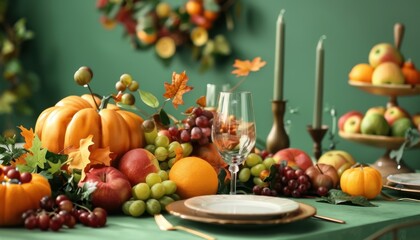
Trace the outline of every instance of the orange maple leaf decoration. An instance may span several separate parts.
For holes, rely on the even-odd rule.
[[[253,61],[246,60],[244,61],[236,59],[233,65],[236,69],[232,71],[232,74],[234,74],[238,77],[243,76],[248,76],[251,71],[255,71],[253,72],[259,71],[262,67],[266,65],[266,62],[261,59],[260,57],[257,57],[252,60]]]
[[[30,149],[32,146],[35,135],[33,130],[31,127],[29,130],[24,127],[22,125],[18,127],[21,131],[20,135],[24,138],[24,142],[25,142],[23,146],[24,149]],[[26,158],[28,153],[24,153],[26,154],[23,154],[13,162],[12,163],[13,166],[22,165],[26,164]],[[30,152],[29,154],[31,154]]]
[[[92,142],[93,135],[90,135],[86,138],[80,140],[80,145],[78,149],[68,149],[68,157],[70,160],[68,164],[68,169],[70,170],[77,169],[81,170],[81,180],[85,179],[86,173],[92,165],[102,164],[106,166],[110,166],[111,159],[109,156],[110,154],[109,147],[104,149],[97,149],[91,150],[88,148],[94,144],[93,140]]]
[[[199,106],[204,107],[206,106],[206,96],[201,96],[196,102]]]
[[[166,91],[163,95],[164,97],[168,99],[172,99],[173,97],[172,103],[176,110],[178,108],[178,104],[179,105],[185,104],[182,98],[183,94],[187,93],[193,89],[193,87],[189,86],[187,86],[188,78],[188,77],[185,72],[185,71],[180,74],[173,72],[172,77],[172,84],[166,83],[165,81],[164,86]]]
[[[33,129],[31,127],[29,130],[24,127],[22,125],[18,127],[21,131],[21,136],[25,138],[24,139],[25,142],[23,146],[24,149],[30,149],[32,146],[33,140],[35,136]]]

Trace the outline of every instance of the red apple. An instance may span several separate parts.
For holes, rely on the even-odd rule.
[[[382,106],[375,106],[377,107],[372,107],[367,110],[365,114],[365,116],[376,113],[377,114],[379,114],[383,116],[385,114],[386,108]]]
[[[339,130],[344,132],[351,133],[360,133],[360,128],[361,122],[363,118],[363,114],[361,112],[357,111],[350,111],[343,115],[339,118],[338,123]]]
[[[376,67],[380,64],[384,62],[392,62],[398,65],[399,66],[401,66],[403,62],[403,58],[401,54],[397,48],[392,44],[386,43],[379,43],[372,47],[369,54],[369,63],[372,67]]]
[[[100,207],[104,208],[107,212],[111,213],[115,213],[120,211],[123,203],[128,200],[131,196],[131,186],[129,181],[127,177],[122,173],[115,168],[106,166],[107,167],[96,168],[92,168],[86,175],[83,181],[78,184],[81,185],[86,182],[96,182],[96,190],[92,194],[92,203],[94,207]]]
[[[145,179],[148,174],[153,172],[157,172],[160,170],[158,161],[154,155],[145,149],[141,148],[137,148],[127,151],[122,157],[119,162],[118,168],[121,172],[127,176],[132,186],[133,186],[141,182],[145,182]]]
[[[277,163],[279,163],[283,160],[286,160],[289,166],[296,168],[297,167],[303,169],[301,170],[305,170],[311,166],[313,166],[313,163],[311,158],[307,153],[302,150],[295,148],[287,148],[277,151],[273,156]]]
[[[326,187],[327,189],[336,188],[338,185],[339,181],[339,177],[336,170],[333,166],[325,164],[319,163],[317,164],[312,166],[308,168],[305,172],[309,177],[311,179],[312,189],[316,191],[319,187]]]
[[[325,152],[319,159],[318,162],[320,164],[325,164],[333,166],[336,169],[339,176],[340,177],[342,173],[356,163],[353,157],[347,152],[340,150],[333,150]]]
[[[384,116],[390,126],[392,126],[395,121],[402,118],[410,118],[409,114],[403,109],[401,107],[397,106],[392,106],[388,108],[387,108],[385,112]]]

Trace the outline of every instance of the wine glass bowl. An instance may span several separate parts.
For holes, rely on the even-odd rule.
[[[239,169],[238,165],[242,163],[255,145],[256,139],[256,132],[254,120],[254,116],[252,102],[252,96],[250,92],[221,92],[219,95],[219,99],[212,126],[212,140],[223,159],[229,166],[229,170],[231,173],[231,179],[230,194],[236,194],[236,175]]]

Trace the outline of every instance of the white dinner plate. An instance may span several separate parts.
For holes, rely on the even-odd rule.
[[[389,175],[387,178],[388,181],[395,184],[399,184],[404,186],[406,188],[413,188],[420,189],[420,173],[400,173],[402,174],[397,174]]]
[[[184,203],[186,207],[198,212],[225,218],[242,219],[266,219],[281,216],[292,212],[298,210],[299,204],[295,201],[286,198],[272,197],[257,195],[206,195],[204,196],[200,196],[187,199]]]

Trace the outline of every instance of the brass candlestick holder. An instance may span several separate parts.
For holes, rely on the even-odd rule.
[[[275,100],[272,103],[273,121],[273,125],[267,137],[266,142],[266,149],[268,152],[273,154],[282,149],[290,147],[289,137],[286,132],[284,126],[284,118],[286,102],[287,101]]]
[[[313,153],[316,160],[318,160],[322,154],[322,142],[323,138],[328,130],[328,126],[324,125],[320,128],[313,128],[310,124],[309,126],[308,124],[307,129],[310,135],[314,142],[313,147]]]

